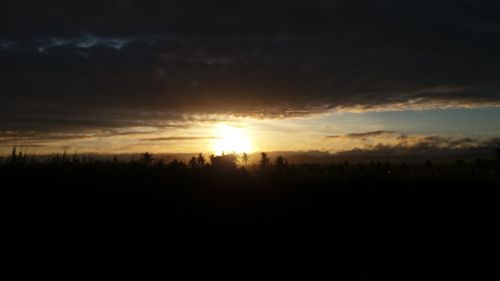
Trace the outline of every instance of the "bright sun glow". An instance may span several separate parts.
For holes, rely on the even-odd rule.
[[[244,152],[248,153],[252,151],[252,146],[250,138],[246,130],[242,128],[239,128],[226,125],[219,125],[216,129],[215,134],[216,138],[213,143],[213,149],[216,154],[242,153]]]

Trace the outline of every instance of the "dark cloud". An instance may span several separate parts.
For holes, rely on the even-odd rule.
[[[0,147],[19,146],[27,147],[44,146],[44,144],[50,144],[76,140],[76,141],[80,141],[92,139],[97,139],[110,138],[120,136],[143,136],[156,133],[153,131],[122,131],[111,129],[107,130],[99,130],[80,132],[65,132],[35,131],[0,131]]]
[[[299,115],[335,108],[346,108],[358,110],[420,108],[430,106],[498,106],[500,102],[498,74],[500,70],[500,3],[492,0],[478,2],[470,0],[455,1],[399,0],[369,1],[298,1],[187,1],[25,1],[0,1],[0,130],[75,130],[147,125],[164,126],[189,114],[223,113],[258,116],[282,116]]]
[[[359,153],[378,155],[406,155],[410,154],[414,155],[419,154],[424,155],[433,155],[436,153],[457,152],[483,150],[494,151],[494,148],[500,146],[500,142],[498,138],[482,140],[467,137],[461,138],[447,136],[433,135],[411,135],[401,134],[395,131],[380,131],[375,131],[345,134],[341,135],[327,136],[326,139],[331,139],[337,142],[341,142],[344,144],[351,144],[352,148],[336,153],[339,155]],[[363,142],[355,142],[360,139]]]
[[[397,133],[394,131],[386,131],[379,130],[375,131],[357,133],[351,133],[343,135],[336,135],[328,136],[325,138],[332,139],[344,138],[351,139],[363,139],[384,135]]]
[[[414,151],[418,151],[425,152],[429,149],[432,150],[436,148],[453,149],[458,149],[474,147],[485,146],[491,146],[492,139],[485,141],[480,141],[475,139],[469,138],[458,138],[438,136],[422,136],[416,135],[412,136],[402,135],[397,138],[398,142],[394,145],[391,145],[395,148],[408,148]],[[378,144],[374,147],[384,147],[385,145]]]
[[[437,136],[429,136],[425,137],[417,136],[405,136],[404,138],[400,138],[401,142],[394,144],[385,144],[381,143],[361,148],[353,148],[355,149],[335,153],[334,156],[339,159],[350,159],[363,161],[370,160],[396,160],[414,162],[423,161],[427,159],[450,161],[455,161],[459,158],[471,160],[478,158],[484,158],[491,159],[495,157],[495,149],[500,148],[500,139],[494,138],[482,141],[468,138],[456,139]]]
[[[141,141],[151,141],[155,142],[170,141],[190,141],[205,140],[209,140],[220,139],[216,137],[202,137],[182,136],[175,136],[173,137],[165,137],[149,138],[141,139]]]

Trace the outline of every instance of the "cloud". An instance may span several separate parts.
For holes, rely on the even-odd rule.
[[[399,150],[400,148],[411,149],[415,151],[420,151],[424,152],[429,149],[443,148],[446,149],[459,149],[475,147],[486,146],[491,146],[490,142],[494,139],[490,139],[486,141],[481,141],[476,139],[470,138],[458,138],[438,136],[434,135],[432,136],[428,136],[414,135],[410,136],[406,135],[402,135],[397,138],[397,142],[391,146]],[[382,144],[377,144],[372,148],[383,147],[385,146]]]
[[[346,153],[350,154],[354,153],[395,155],[420,154],[424,155],[429,154],[457,151],[462,151],[482,149],[492,151],[492,148],[500,144],[499,138],[482,139],[478,139],[467,137],[459,137],[435,135],[409,134],[404,134],[394,131],[380,131],[375,131],[352,133],[341,135],[326,136],[324,139],[330,144],[332,148],[331,153],[342,155]]]
[[[342,135],[336,135],[326,136],[327,139],[336,139],[340,138],[355,139],[364,139],[372,137],[384,135],[389,134],[393,134],[397,132],[393,131],[386,131],[378,130],[376,131],[365,132],[357,133],[353,133]]]
[[[182,136],[174,136],[172,137],[163,137],[149,138],[141,139],[141,141],[151,141],[155,142],[166,141],[190,141],[205,140],[209,140],[220,139],[217,137],[202,137]]]
[[[37,51],[41,53],[45,52],[49,49],[59,47],[70,47],[80,49],[85,49],[97,47],[102,46],[111,48],[119,50],[124,46],[130,42],[130,39],[124,38],[101,38],[96,36],[90,35],[86,35],[81,38],[72,38],[68,39],[60,38],[51,38],[43,40],[39,46],[38,45]]]
[[[89,51],[96,50],[101,47],[119,50],[130,44],[142,44],[151,45],[163,39],[166,39],[161,36],[147,35],[129,37],[107,36],[100,36],[87,33],[69,37],[47,36],[35,36],[31,38],[24,38],[17,40],[0,40],[0,47],[3,51],[18,52],[22,52],[27,53],[36,51],[39,53],[47,53],[48,51],[59,52],[66,50],[71,50],[76,51],[89,49]],[[81,52],[76,52],[73,54],[84,54]]]
[[[414,162],[421,162],[428,159],[447,161],[455,161],[459,158],[471,160],[478,158],[488,158],[490,159],[495,157],[495,150],[500,147],[500,139],[496,138],[488,139],[483,141],[469,138],[448,138],[436,136],[416,136],[409,136],[399,137],[400,141],[395,143],[379,143],[362,147],[357,147],[347,150],[337,152],[332,155],[339,159],[348,159],[357,161],[378,160],[384,161],[389,160],[394,160]]]
[[[60,144],[64,142],[75,141],[80,141],[120,137],[123,136],[135,136],[142,137],[156,133],[155,131],[147,130],[126,131],[111,129],[107,130],[103,130],[80,132],[69,132],[64,133],[58,132],[34,131],[0,131],[0,145],[5,147],[14,146],[32,147],[49,145]]]
[[[330,110],[366,111],[461,107],[500,107],[500,83],[496,76],[500,69],[500,39],[496,11],[500,10],[498,1],[460,1],[461,5],[452,2],[399,0],[369,1],[140,1],[27,1],[3,1],[0,5],[1,31],[0,44],[1,130],[77,130],[147,124],[158,127],[182,119],[187,115],[231,114],[259,117],[282,117],[308,114]]]

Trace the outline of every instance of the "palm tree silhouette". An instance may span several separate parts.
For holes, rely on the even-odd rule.
[[[139,160],[142,162],[146,164],[146,165],[150,165],[152,163],[153,159],[153,155],[147,152],[143,154],[142,153],[142,158]]]
[[[242,156],[243,161],[245,164],[246,167],[248,163],[248,157],[247,153],[244,152]]]
[[[198,168],[198,165],[197,158],[193,156],[190,160],[188,164],[190,165],[188,166],[192,169],[194,169]]]
[[[269,166],[270,160],[270,159],[267,155],[267,153],[263,152],[261,154],[261,159],[259,163],[261,169],[265,169]]]
[[[205,157],[204,158],[203,154],[200,153],[198,156],[197,161],[197,163],[200,168],[204,166],[206,162]]]
[[[282,156],[278,156],[275,161],[275,165],[277,170],[280,171],[284,170],[288,168],[288,161],[283,157]]]

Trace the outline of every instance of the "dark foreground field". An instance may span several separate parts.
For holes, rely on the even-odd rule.
[[[499,165],[494,160],[436,166],[429,163],[418,166],[376,163],[361,165],[336,165],[330,166],[269,164],[264,167],[237,168],[222,161],[211,165],[186,165],[179,163],[155,163],[149,159],[130,163],[57,159],[43,163],[5,158],[0,166],[2,219],[1,241],[2,255],[8,259],[4,265],[13,280],[67,280],[120,279],[151,280],[256,280],[265,278],[311,280],[345,277],[356,278],[397,277],[402,280],[443,277],[477,277],[498,272],[500,196]]]

